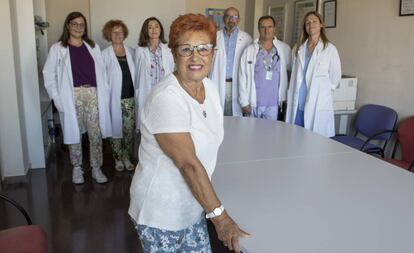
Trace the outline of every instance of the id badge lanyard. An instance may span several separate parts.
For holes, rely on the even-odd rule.
[[[259,49],[262,55],[263,64],[265,68],[266,72],[265,76],[266,80],[272,80],[272,76],[273,74],[272,67],[275,65],[273,64],[279,60],[279,56],[276,48],[273,45],[271,52],[275,52],[272,55],[272,56],[269,63],[266,62],[266,58],[263,50],[265,50],[261,45]],[[276,61],[275,59],[276,57]]]

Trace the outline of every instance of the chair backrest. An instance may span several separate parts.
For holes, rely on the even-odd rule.
[[[400,123],[400,124],[397,131],[397,137],[401,147],[402,160],[409,162],[412,162],[414,159],[414,116],[411,116]]]
[[[396,111],[390,108],[379,105],[369,104],[363,106],[358,112],[355,122],[355,128],[357,132],[367,137],[372,136],[377,133],[388,130],[394,130],[395,125],[398,117]],[[377,140],[386,141],[391,138],[392,133],[391,132],[382,134],[372,139]]]

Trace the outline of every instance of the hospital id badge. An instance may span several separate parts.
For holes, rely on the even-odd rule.
[[[272,71],[266,71],[266,80],[272,80]]]

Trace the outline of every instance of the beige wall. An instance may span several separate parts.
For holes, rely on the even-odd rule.
[[[240,13],[241,18],[239,26],[242,30],[246,30],[246,1],[254,1],[252,0],[229,0],[225,1],[221,0],[201,0],[197,1],[191,0],[186,0],[186,12],[198,13],[205,14],[205,9],[208,8],[212,8],[225,9],[232,6],[238,9]],[[247,30],[252,30],[248,28]]]
[[[357,0],[337,1],[337,24],[336,28],[327,29],[329,38],[335,43],[341,56],[343,73],[358,76],[358,85],[357,106],[369,103],[381,104],[395,109],[399,114],[400,119],[414,114],[414,77],[413,64],[414,50],[414,16],[408,16],[402,17],[398,16],[399,10],[399,1],[379,0],[361,1]]]
[[[398,17],[398,1],[380,0],[348,0],[346,1],[337,1],[337,28],[327,29],[329,38],[337,47],[341,56],[343,73],[357,76],[359,82],[357,104],[375,103],[387,105],[396,109],[401,118],[414,114],[412,103],[414,91],[414,71],[412,71],[412,61],[414,45],[414,16]],[[112,17],[127,17],[131,33],[128,43],[132,46],[136,44],[138,31],[145,17],[152,15],[160,17],[165,26],[172,21],[172,16],[187,12],[205,12],[205,8],[225,8],[229,6],[234,6],[239,9],[242,17],[240,27],[247,31],[254,30],[254,37],[257,37],[256,21],[261,15],[266,14],[269,6],[287,3],[287,37],[289,42],[292,35],[294,4],[295,0],[254,0],[255,7],[252,11],[252,0],[232,0],[226,1],[214,0],[208,1],[178,0],[170,1],[167,9],[158,7],[165,5],[165,1],[155,0],[138,7],[134,1],[130,0],[117,1],[116,5],[112,0],[92,0],[92,13],[96,13],[92,20],[93,39],[100,40],[100,29],[104,21]],[[47,0],[48,21],[52,23],[49,32],[49,41],[56,41],[61,32],[61,27],[63,22],[62,9],[77,6],[77,9],[86,8],[85,14],[89,13],[89,5],[83,0],[70,1],[70,5],[61,0]],[[53,35],[54,27],[59,31]],[[136,12],[129,12],[132,8]],[[377,14],[381,12],[381,18]],[[247,9],[252,12],[246,13]]]
[[[344,74],[354,75],[358,77],[357,107],[370,103],[381,104],[395,109],[401,119],[414,114],[414,73],[413,69],[414,35],[414,16],[398,17],[399,7],[399,1],[381,0],[348,0],[346,1],[337,1],[337,21],[336,28],[327,29],[328,38],[337,46],[342,62],[342,70]],[[288,17],[287,33],[290,42],[292,34],[294,4],[295,0],[265,0],[265,4],[274,5],[287,3]]]
[[[245,28],[244,28],[246,32],[253,36],[255,27],[255,18],[254,13],[256,0],[248,0],[246,1],[245,10],[246,10],[244,19],[245,21]]]
[[[46,6],[46,16],[47,20],[50,24],[49,30],[48,28],[47,32],[47,36],[49,46],[58,40],[61,34],[64,21],[67,15],[68,14],[73,11],[80,11],[86,17],[88,22],[91,22],[89,17],[90,13],[90,0],[72,0],[68,1],[64,0],[45,0]]]
[[[168,5],[166,0],[137,1],[135,0],[120,0],[116,1],[110,0],[90,0],[91,4],[91,30],[92,38],[96,41],[103,47],[105,47],[109,44],[103,40],[101,31],[104,24],[111,19],[120,19],[124,21],[128,27],[130,32],[129,36],[126,41],[127,44],[131,46],[136,47],[142,24],[147,17],[155,16],[162,22],[168,41],[169,28],[172,21],[179,15],[185,13],[185,0],[168,0]]]

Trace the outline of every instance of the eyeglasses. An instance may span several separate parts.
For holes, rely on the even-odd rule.
[[[234,16],[228,15],[226,15],[225,18],[227,19],[234,20],[234,21],[238,20],[239,16],[235,15]]]
[[[85,28],[85,24],[83,23],[69,22],[71,23],[69,23],[72,28],[78,28],[83,29]]]
[[[175,48],[179,49],[177,51],[180,56],[184,57],[188,57],[192,55],[193,55],[194,50],[197,50],[198,54],[199,54],[202,56],[207,56],[211,54],[213,50],[213,44],[209,43],[210,44],[202,44],[194,46],[187,44],[176,45]]]
[[[123,35],[124,35],[124,32],[122,31],[118,31],[116,32],[112,32],[113,35],[118,35],[116,36]]]

